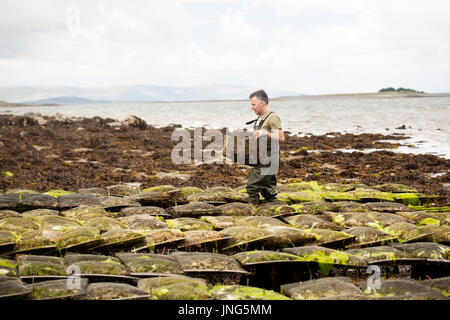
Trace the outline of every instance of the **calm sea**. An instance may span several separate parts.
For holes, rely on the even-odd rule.
[[[358,96],[322,96],[320,97],[304,97],[292,99],[271,101],[270,107],[280,115],[284,129],[294,134],[307,135],[311,134],[318,135],[332,132],[351,133],[379,133],[386,134],[401,133],[412,137],[402,142],[406,144],[413,144],[417,148],[403,147],[393,151],[413,154],[428,153],[450,159],[450,97],[415,97],[381,98]],[[245,128],[245,122],[256,118],[247,101],[237,101],[170,102],[158,103],[127,103],[66,105],[54,107],[0,107],[0,113],[21,115],[28,112],[38,112],[44,115],[54,115],[58,113],[70,116],[89,117],[96,116],[123,119],[130,115],[134,115],[143,119],[149,124],[160,127],[172,124],[179,124],[187,128],[202,126],[210,128]],[[407,129],[397,129],[403,126]],[[342,150],[350,152],[353,150]]]

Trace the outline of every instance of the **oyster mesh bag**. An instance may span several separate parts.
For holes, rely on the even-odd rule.
[[[433,289],[437,290],[443,294],[444,296],[449,297],[450,295],[450,275],[446,277],[428,280],[421,281],[421,285],[422,284]]]
[[[224,229],[230,227],[241,225],[243,224],[241,220],[234,216],[202,216],[201,219],[204,220],[212,225],[216,229]]]
[[[287,224],[275,218],[270,217],[258,216],[251,216],[247,217],[239,217],[238,220],[242,222],[244,224],[252,227],[259,228],[263,228],[275,226],[288,226]]]
[[[340,277],[331,277],[327,278],[324,278],[295,283],[286,284],[281,286],[282,292],[293,299],[298,300],[314,300],[326,298],[332,298],[349,295],[363,295],[363,291],[358,287],[352,283],[350,278]]]
[[[264,229],[251,227],[247,226],[235,226],[237,227],[232,227],[222,230],[224,235],[233,237],[225,242],[224,246],[224,250],[237,246],[241,246],[249,243],[254,241],[263,240],[273,236],[273,233]]]
[[[266,239],[263,243],[263,247],[267,249],[279,249],[287,247],[292,247],[306,245],[316,241],[316,237],[312,234],[296,228],[285,226],[273,226],[265,228],[265,230],[270,232],[274,235]]]
[[[418,243],[398,244],[392,244],[391,246],[403,252],[407,257],[412,258],[432,259],[443,260],[450,260],[450,247],[446,246],[446,245],[428,242],[416,242]]]
[[[0,246],[8,244],[15,243],[15,238],[13,233],[9,231],[6,231],[0,230]]]
[[[67,276],[66,271],[66,266],[62,258],[46,256],[26,255],[17,255],[18,268],[19,276],[22,277],[49,276]]]
[[[373,290],[365,289],[365,293],[378,299],[385,300],[438,300],[445,299],[445,296],[438,290],[433,289],[425,285],[418,281],[411,279],[395,279],[391,280],[381,280],[381,289]]]
[[[252,205],[236,202],[232,202],[234,203],[230,203],[219,206],[218,209],[220,210],[220,214],[224,216],[250,216],[255,214],[254,207],[250,206]]]
[[[450,226],[445,225],[441,226],[435,225],[426,225],[419,228],[423,230],[423,232],[427,234],[431,234],[431,237],[434,243],[435,242],[445,244],[450,244]]]
[[[84,225],[86,227],[92,227],[97,229],[102,233],[106,232],[113,229],[114,228],[125,228],[125,225],[116,219],[109,217],[96,217],[98,218],[93,218],[88,220]]]
[[[199,245],[203,243],[212,242],[224,239],[226,237],[223,233],[218,231],[200,230],[192,230],[190,231],[186,231],[185,233],[186,237],[184,241],[181,246],[184,247],[188,247],[196,245]]]
[[[295,255],[283,252],[264,250],[259,251],[253,251],[241,252],[233,255],[232,257],[238,261],[243,265],[253,264],[258,263],[262,263],[271,262],[269,263],[277,262],[296,261],[300,261],[299,257]]]
[[[183,271],[188,272],[217,271],[240,272],[245,272],[245,271],[236,260],[229,256],[228,255],[211,253],[205,253],[195,252],[191,253],[185,252],[176,252],[171,254],[176,260],[180,264]]]
[[[11,231],[19,234],[24,233],[28,231],[37,230],[40,226],[32,220],[28,218],[18,217],[9,217],[4,219],[0,220],[0,230],[3,231]]]
[[[426,232],[426,230],[409,223],[399,222],[401,223],[395,223],[384,228],[384,232],[385,231],[397,237],[399,242],[405,242],[421,240],[427,240],[431,239],[431,234]]]
[[[29,285],[32,290],[31,299],[38,300],[68,299],[77,297],[79,298],[85,294],[88,283],[88,279],[80,279],[79,287],[70,288],[66,279],[61,280],[53,280],[40,282]]]
[[[17,261],[4,258],[2,258],[0,256],[0,277],[15,277],[17,274]]]
[[[213,205],[205,203],[199,202],[192,202],[185,205],[174,206],[166,210],[175,218],[180,217],[199,217],[203,215],[215,215],[220,214],[221,210]]]
[[[226,286],[220,285],[211,289],[212,294],[215,300],[221,300],[290,300],[289,298],[283,295],[272,290],[269,290],[256,287],[239,285],[228,285]]]
[[[211,297],[207,289],[207,284],[205,280],[197,278],[181,277],[160,277],[154,278],[142,279],[138,281],[138,288],[145,291],[150,294],[151,299],[156,300],[201,300],[210,299]]]
[[[27,296],[31,293],[31,289],[26,286],[20,279],[9,277],[0,277],[0,299],[3,299],[17,297],[23,297]]]
[[[178,229],[161,229],[157,230],[153,230],[146,233],[146,242],[148,246],[152,246],[156,245],[173,241],[179,241],[185,238],[185,233]]]
[[[92,242],[98,243],[100,240],[100,233],[98,229],[91,227],[81,227],[67,232],[59,239],[57,244],[59,249],[63,249],[76,246],[87,243]]]
[[[15,251],[20,251],[34,249],[52,247],[56,247],[57,241],[65,234],[61,231],[45,230],[37,230],[33,231],[27,232],[22,235],[15,248]]]
[[[155,229],[164,229],[168,228],[168,224],[164,222],[153,216],[146,214],[142,214],[138,215],[123,217],[118,219],[129,228],[135,230],[146,229],[150,230]]]
[[[349,229],[345,230],[345,232],[354,236],[353,243],[349,243],[349,247],[355,246],[355,247],[359,246],[370,245],[387,242],[393,242],[398,238],[386,232],[369,227],[354,227]]]
[[[94,283],[90,284],[87,288],[87,294],[84,299],[89,300],[127,300],[148,299],[149,296],[147,292],[141,290],[134,286],[127,284],[121,283],[103,282],[98,283]]]
[[[115,254],[124,264],[132,274],[182,274],[182,269],[178,262],[173,257],[156,254],[144,254],[122,253]]]
[[[339,226],[330,222],[320,218],[315,215],[303,214],[297,215],[284,218],[287,222],[296,227],[302,229],[306,229],[317,228],[333,230],[339,230],[343,229]]]
[[[209,223],[205,221],[196,218],[182,217],[181,218],[169,219],[166,220],[166,222],[171,229],[179,229],[183,231],[196,230],[212,230],[213,226]]]

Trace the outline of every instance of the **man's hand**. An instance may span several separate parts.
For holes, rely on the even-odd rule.
[[[268,134],[268,131],[264,130],[263,130],[259,129],[261,130],[257,130],[253,133],[253,137],[257,139],[258,138],[265,136],[269,135]]]

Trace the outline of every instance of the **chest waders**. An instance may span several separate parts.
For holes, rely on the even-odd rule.
[[[261,175],[261,165],[258,160],[258,164],[254,165],[254,166],[250,173],[246,189],[249,196],[249,203],[255,205],[260,204],[260,193],[264,198],[267,202],[277,201],[277,196],[276,187],[277,183],[276,179],[276,175]],[[259,122],[256,120],[246,123],[249,124],[254,123],[254,130],[260,130],[266,120],[273,112],[270,112],[268,116],[264,119]],[[266,135],[267,143],[267,154],[270,155],[271,149],[270,142]]]

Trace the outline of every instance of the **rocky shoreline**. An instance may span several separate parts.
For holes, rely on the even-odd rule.
[[[245,185],[250,167],[234,164],[174,165],[171,160],[171,151],[175,144],[169,139],[177,126],[154,128],[139,118],[131,116],[122,121],[106,118],[77,118],[58,115],[50,117],[32,113],[22,116],[0,115],[0,192],[5,192],[9,189],[27,188],[42,192],[52,189],[63,189],[69,191],[93,187],[103,187],[123,183],[135,183],[143,188],[168,184],[178,187],[189,186],[203,188],[220,186],[233,188]],[[383,150],[372,152],[342,152],[335,149],[396,149],[407,137],[403,135],[362,134],[358,135],[333,132],[325,135],[301,137],[287,134],[286,142],[281,146],[281,163],[278,177],[280,182],[287,182],[293,179],[323,183],[361,183],[369,186],[386,183],[399,183],[408,185],[423,193],[439,195],[435,205],[448,205],[450,201],[450,160],[427,154],[404,154]]]

